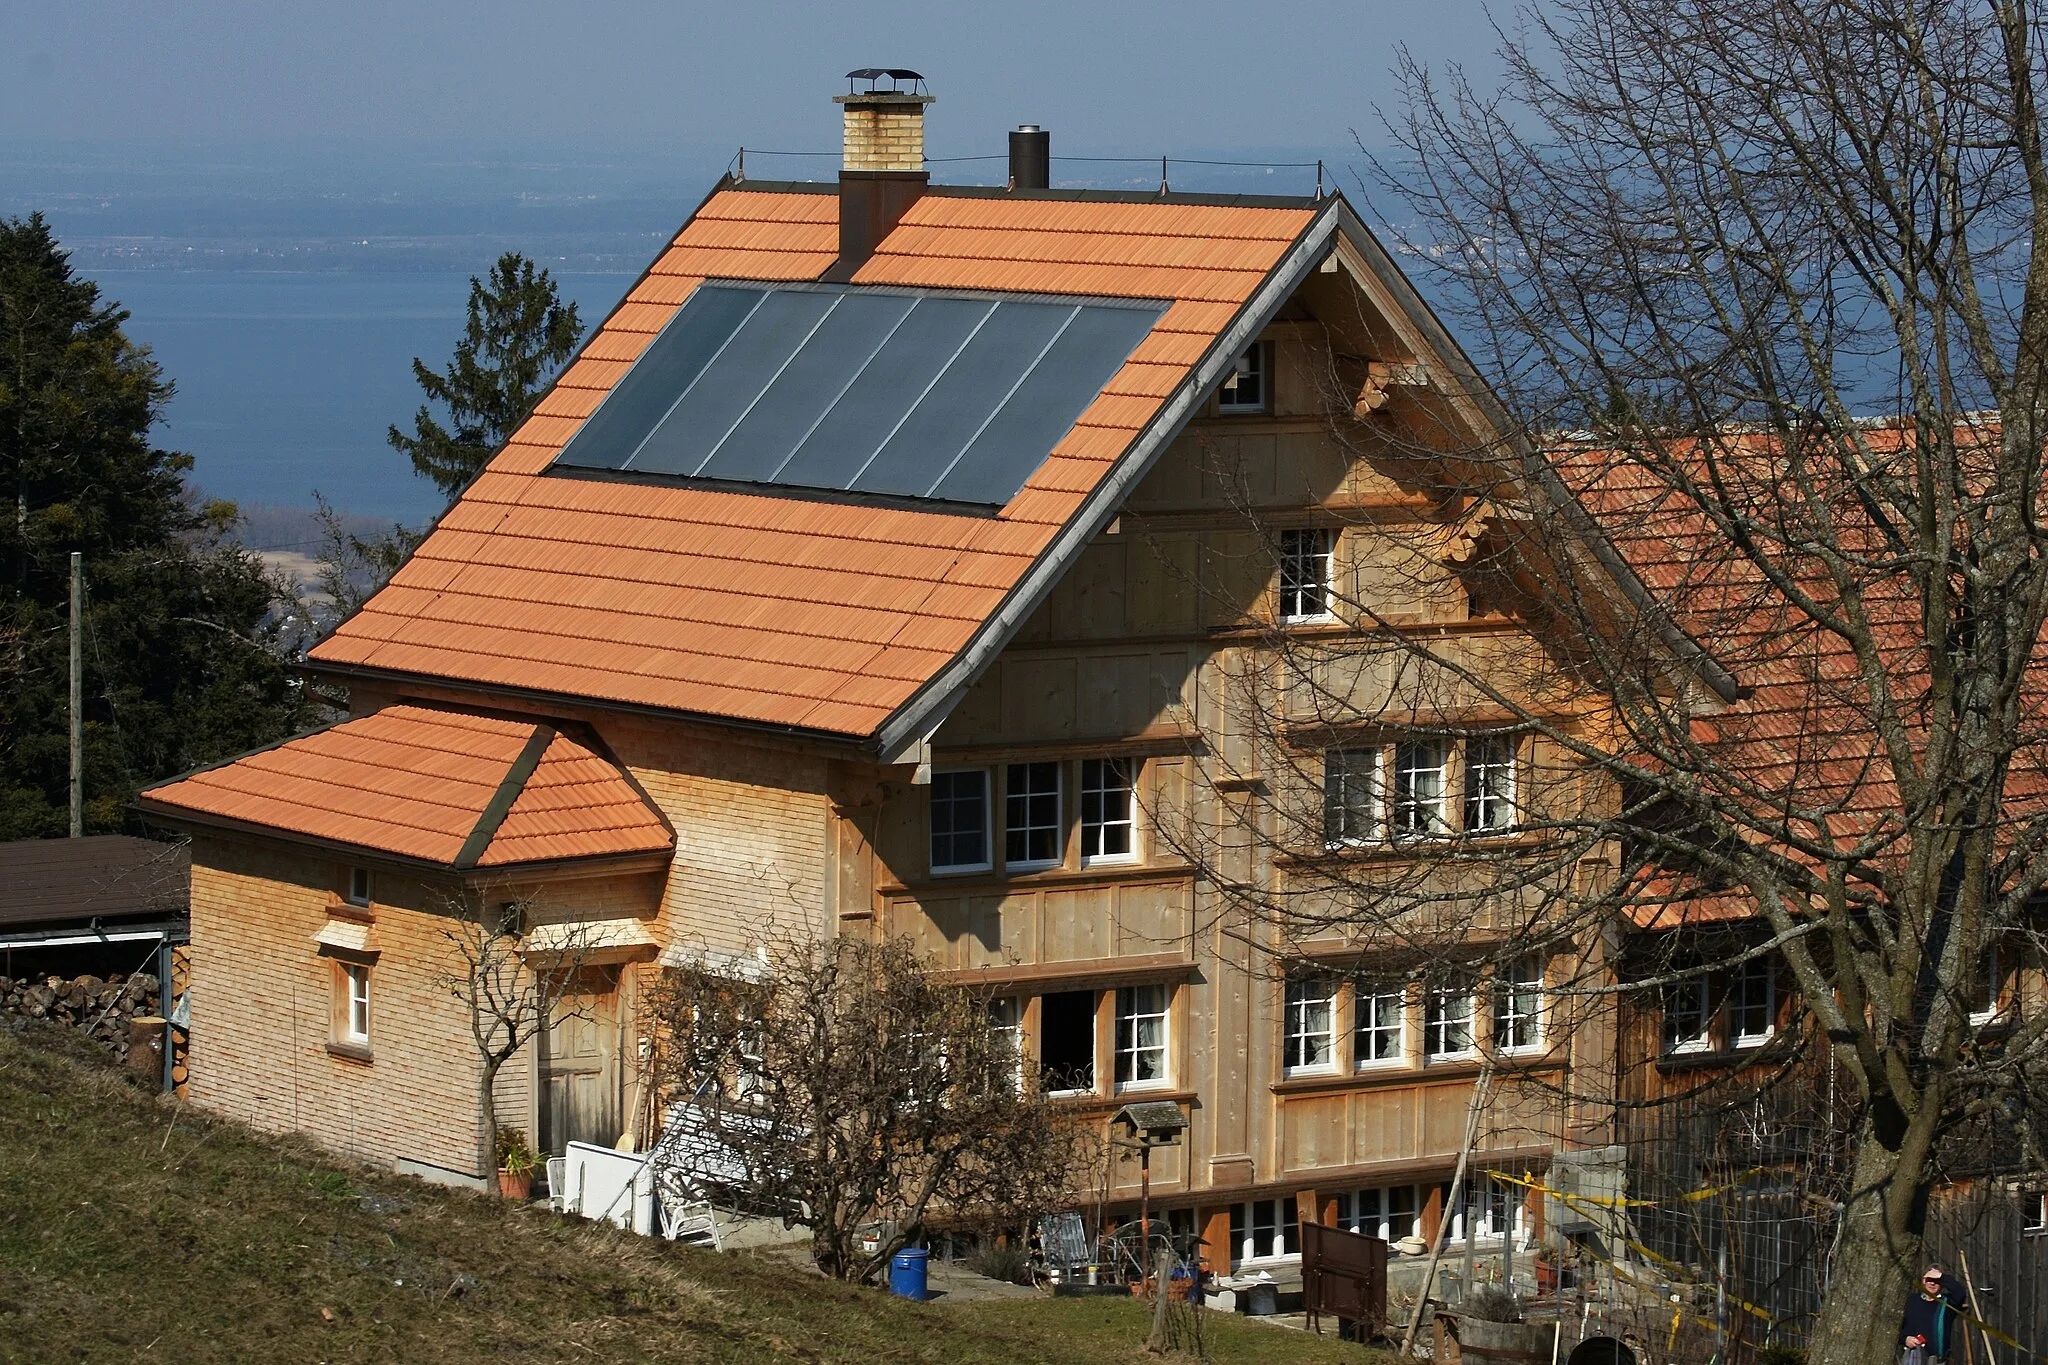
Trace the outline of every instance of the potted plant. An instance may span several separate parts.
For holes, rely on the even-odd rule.
[[[534,1174],[541,1159],[528,1142],[523,1130],[516,1128],[502,1128],[497,1135],[498,1186],[502,1197],[524,1201],[531,1196]]]
[[[1539,1295],[1554,1293],[1557,1289],[1559,1281],[1558,1266],[1558,1254],[1556,1248],[1546,1243],[1535,1250],[1534,1263],[1536,1290]]]

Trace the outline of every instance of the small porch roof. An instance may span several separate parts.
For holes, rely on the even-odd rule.
[[[673,853],[674,831],[630,775],[590,738],[579,738],[547,720],[402,702],[143,790],[140,809],[173,825],[210,825],[244,829],[466,871]]]

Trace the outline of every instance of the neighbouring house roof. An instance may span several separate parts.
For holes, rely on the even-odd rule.
[[[0,930],[94,922],[182,919],[189,911],[190,855],[187,845],[120,835],[0,842]]]
[[[1020,624],[1019,600],[1037,569],[1075,548],[1073,538],[1126,467],[1167,440],[1250,335],[1240,335],[1249,314],[1285,301],[1269,287],[1282,270],[1314,267],[1304,243],[1334,226],[1338,201],[1191,202],[1056,191],[1016,195],[932,186],[852,277],[852,284],[1159,301],[1159,318],[1015,494],[991,514],[644,481],[569,476],[550,464],[704,281],[816,281],[836,260],[838,198],[832,186],[722,186],[697,211],[509,442],[388,585],[311,652],[311,663],[336,672],[450,680],[511,692],[579,698],[890,744],[889,721],[927,731],[939,718],[906,715],[913,698],[956,675],[993,634]]]
[[[546,720],[402,703],[146,789],[139,799],[143,811],[179,823],[251,828],[461,870],[499,869],[531,864],[670,853],[674,832],[629,775],[594,745]]]

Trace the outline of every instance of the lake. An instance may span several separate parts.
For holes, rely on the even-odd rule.
[[[456,272],[149,270],[89,271],[107,297],[129,309],[128,336],[152,349],[177,390],[156,440],[195,456],[194,482],[208,495],[252,505],[310,507],[315,489],[343,512],[384,521],[420,522],[440,512],[443,497],[384,438],[392,423],[408,431],[423,397],[410,372],[413,356],[444,369],[464,326],[470,276]],[[563,273],[555,276],[565,297],[576,301],[587,328],[599,324],[636,277],[632,274]]]

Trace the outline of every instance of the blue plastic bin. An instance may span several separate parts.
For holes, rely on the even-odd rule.
[[[927,1298],[928,1276],[928,1250],[907,1247],[893,1255],[890,1266],[890,1290],[892,1294],[916,1301],[923,1301]]]

